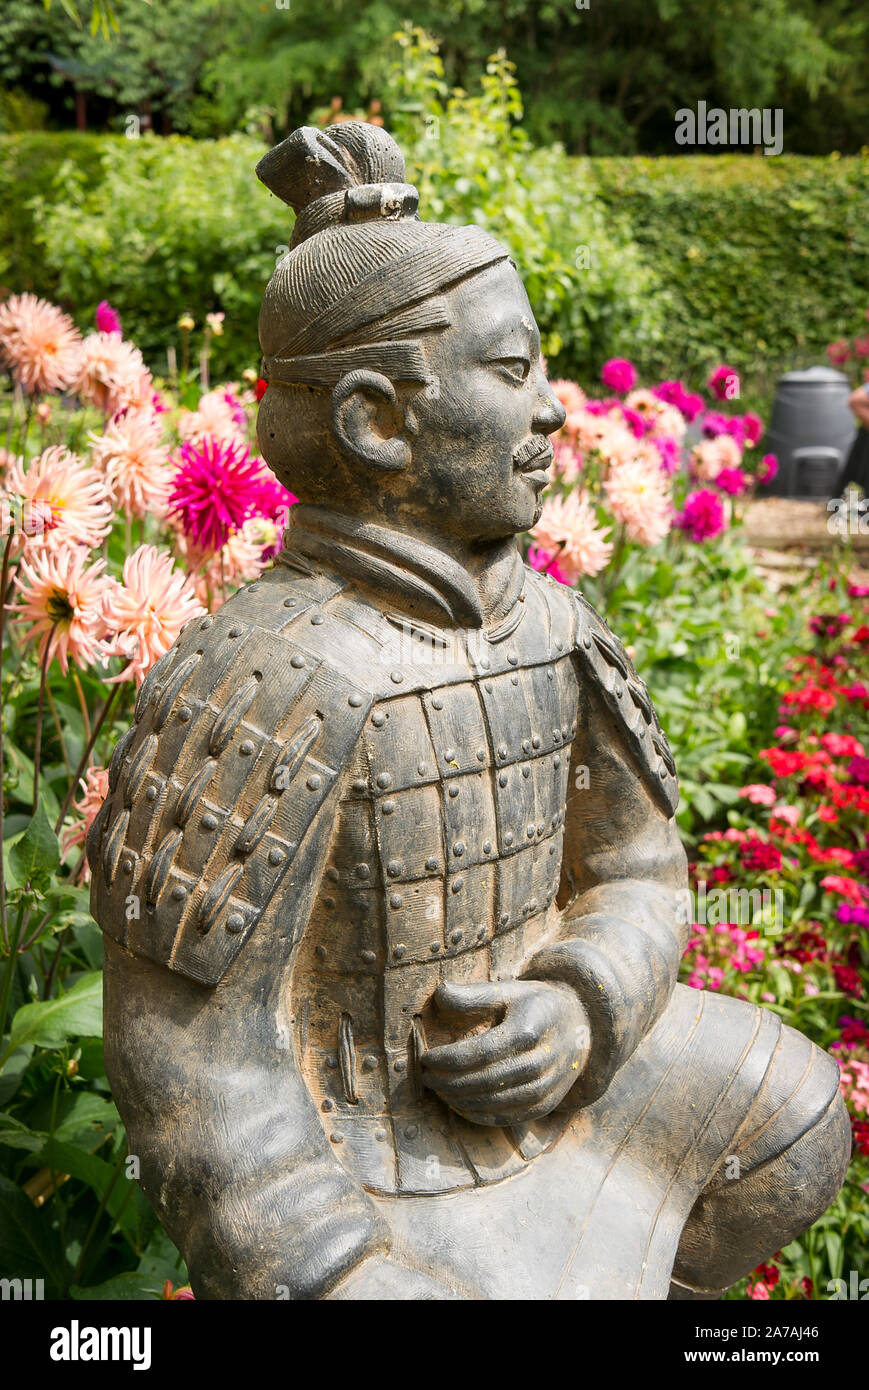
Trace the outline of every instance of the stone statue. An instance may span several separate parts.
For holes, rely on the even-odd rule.
[[[523,566],[515,537],[536,521],[563,409],[545,379],[534,315],[508,252],[480,228],[423,223],[396,144],[383,129],[351,121],[325,130],[302,128],[262,158],[258,176],[297,212],[291,248],[268,283],[259,324],[268,387],[259,411],[259,447],[276,474],[300,498],[275,567],[187,629],[141,685],[133,724],[112,755],[109,795],[89,838],[94,914],[105,934],[106,1063],[146,1194],[186,1259],[198,1299],[647,1299],[714,1297],[807,1227],[827,1208],[843,1181],[851,1140],[834,1061],[766,1010],[675,984],[688,926],[686,861],[673,818],[678,796],[673,759],[646,690],[619,641],[581,595]]]

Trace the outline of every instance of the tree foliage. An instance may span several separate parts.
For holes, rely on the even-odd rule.
[[[865,142],[869,121],[869,76],[865,59],[869,37],[869,9],[853,0],[649,0],[619,0],[619,4],[560,0],[345,0],[212,0],[98,0],[117,13],[119,32],[106,39],[72,23],[60,5],[85,7],[87,0],[55,0],[48,15],[34,0],[5,0],[4,30],[0,37],[0,80],[38,89],[57,77],[51,54],[81,63],[74,76],[81,90],[109,103],[97,116],[129,111],[146,99],[167,115],[174,128],[210,136],[261,125],[278,135],[308,119],[312,110],[338,97],[348,111],[363,110],[384,94],[391,34],[407,21],[439,37],[446,80],[466,88],[491,52],[502,47],[515,65],[525,99],[527,131],[536,144],[559,140],[572,153],[614,154],[674,152],[674,112],[703,100],[713,107],[782,107],[787,153],[857,152]]]

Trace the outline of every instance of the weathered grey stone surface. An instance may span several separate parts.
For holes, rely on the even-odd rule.
[[[536,520],[562,410],[542,374],[534,315],[506,251],[481,230],[420,223],[399,151],[383,130],[351,122],[326,131],[300,130],[261,161],[260,177],[298,211],[292,247],[269,282],[260,323],[268,388],[259,413],[262,453],[300,500],[276,567],[185,632],[142,684],[134,724],[113,755],[109,796],[89,840],[94,912],[106,935],[106,1064],[149,1199],[187,1259],[197,1298],[661,1299],[715,1295],[801,1231],[825,1209],[842,1183],[851,1141],[834,1062],[764,1009],[675,985],[685,934],[686,860],[675,828],[676,770],[646,690],[618,640],[582,597],[524,567],[514,538]],[[138,918],[124,910],[131,893],[143,904]]]

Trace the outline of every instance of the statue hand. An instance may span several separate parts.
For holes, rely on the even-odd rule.
[[[456,1024],[472,1024],[482,1016],[501,1015],[485,1033],[426,1050],[421,1059],[423,1082],[462,1117],[479,1124],[508,1126],[550,1113],[577,1080],[587,1060],[590,1042],[587,1016],[583,1006],[570,986],[536,981],[522,980],[460,984],[443,983],[433,996],[439,1011]]]
[[[460,1301],[463,1297],[454,1287],[422,1271],[408,1267],[389,1255],[377,1252],[367,1258],[350,1272],[324,1299],[331,1301]]]

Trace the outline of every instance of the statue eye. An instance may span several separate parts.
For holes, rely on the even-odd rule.
[[[528,358],[522,357],[495,358],[495,364],[503,368],[513,380],[522,383],[527,379],[530,369],[530,362]]]

